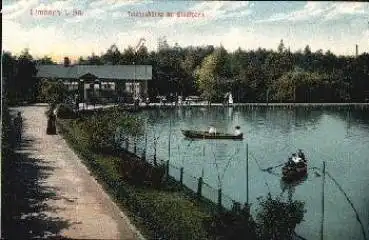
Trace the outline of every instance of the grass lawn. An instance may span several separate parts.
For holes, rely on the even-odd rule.
[[[131,185],[122,179],[118,170],[119,162],[121,161],[120,157],[97,154],[90,151],[78,142],[78,130],[74,128],[73,120],[58,119],[58,123],[59,129],[68,143],[80,157],[107,192],[108,192],[146,238],[150,239],[162,237],[166,239],[207,239],[206,221],[211,217],[211,211],[198,203],[183,192],[174,187],[159,190],[148,187],[139,187]]]

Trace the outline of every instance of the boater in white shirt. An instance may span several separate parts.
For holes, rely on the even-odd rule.
[[[216,129],[212,126],[210,126],[209,131],[210,134],[215,134],[216,133]]]
[[[239,126],[236,126],[235,135],[238,136],[242,135],[242,131],[241,133],[240,128]]]

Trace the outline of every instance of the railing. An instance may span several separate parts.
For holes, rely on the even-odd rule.
[[[138,144],[138,139],[132,138],[124,138],[121,142],[121,148],[130,153],[135,155],[145,161],[149,162],[150,164],[154,164],[155,158],[157,163],[165,164],[166,166],[168,176],[169,176],[178,182],[180,186],[184,186],[194,194],[199,199],[204,199],[214,203],[218,205],[218,207],[223,208],[230,210],[233,208],[234,204],[240,204],[227,195],[223,193],[222,188],[215,188],[210,185],[204,181],[203,177],[196,177],[189,173],[182,167],[177,166],[172,164],[168,161],[164,161],[160,159],[156,159],[158,157],[154,154],[148,154],[148,153],[141,144]]]

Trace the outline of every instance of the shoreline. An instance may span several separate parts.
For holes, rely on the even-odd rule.
[[[244,106],[263,106],[268,107],[268,106],[272,107],[281,106],[330,106],[369,106],[369,102],[367,103],[260,103],[254,102],[252,103],[235,103],[227,105],[228,104],[225,105],[221,103],[212,103],[210,106],[221,106],[225,107]],[[209,106],[207,103],[188,103],[190,104],[186,104],[176,105],[179,106],[183,107],[192,106]],[[146,107],[157,106],[164,106],[162,107],[170,106],[174,108],[175,104],[169,104],[151,103]],[[140,104],[140,106],[147,106],[144,104]],[[133,104],[126,104],[128,105],[132,105],[133,107]]]

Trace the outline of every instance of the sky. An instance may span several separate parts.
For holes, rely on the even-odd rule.
[[[136,46],[141,38],[145,39],[145,46],[150,50],[156,50],[159,38],[165,36],[169,45],[177,43],[182,47],[211,45],[224,47],[229,51],[233,51],[240,47],[245,50],[250,50],[259,48],[276,49],[282,38],[286,47],[290,47],[291,51],[303,50],[307,44],[314,51],[321,49],[325,52],[329,50],[337,55],[355,55],[355,44],[359,44],[359,53],[369,52],[369,2],[263,2],[199,1],[161,1],[97,0],[4,0],[2,12],[3,49],[17,55],[24,49],[28,47],[30,53],[37,58],[47,55],[58,61],[68,56],[72,59],[76,59],[80,56],[86,57],[92,54],[102,54],[114,43],[122,51],[129,46]],[[188,12],[194,13],[191,17],[183,17]],[[158,16],[144,16],[149,12]],[[172,17],[166,13],[173,13]],[[177,16],[178,11],[181,15]]]

